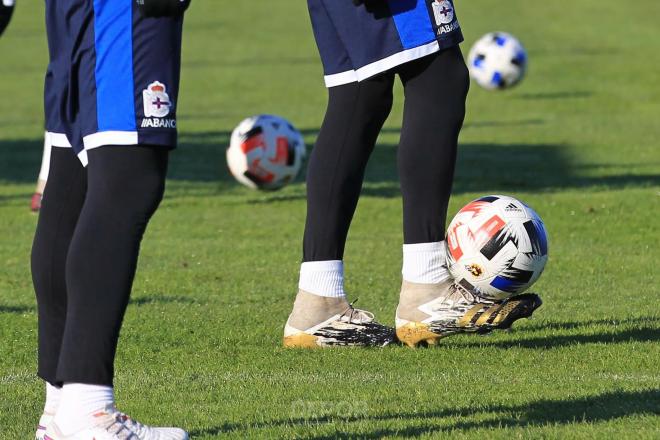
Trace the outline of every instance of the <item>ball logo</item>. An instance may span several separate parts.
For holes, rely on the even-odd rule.
[[[166,91],[166,86],[157,81],[150,84],[143,92],[144,113],[146,118],[154,117],[159,118],[165,117],[170,113],[172,105],[169,96]]]
[[[478,277],[482,275],[484,271],[478,264],[474,263],[465,266],[465,269],[475,277]]]
[[[432,4],[432,6],[437,26],[440,26],[448,24],[454,21],[454,10],[453,6],[451,2],[447,0],[435,0]]]

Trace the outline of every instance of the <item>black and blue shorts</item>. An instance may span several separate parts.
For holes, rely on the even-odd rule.
[[[53,146],[72,148],[84,164],[87,160],[86,151],[106,145],[148,145],[175,148],[177,139],[176,108],[179,86],[182,27],[183,17],[145,18],[140,15],[134,0],[46,0],[46,20],[50,60],[45,81],[45,112],[47,139]]]
[[[363,80],[403,64],[459,44],[463,39],[452,1],[448,0],[370,0],[359,6],[355,6],[351,0],[308,0],[308,5],[316,40],[324,67],[325,82],[327,87],[337,86]]]

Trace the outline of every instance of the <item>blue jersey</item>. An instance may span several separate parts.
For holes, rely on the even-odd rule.
[[[170,148],[176,145],[176,109],[180,72],[182,17],[142,18],[134,0],[46,0],[46,20],[50,59],[45,82],[45,107],[46,129],[51,145],[59,147],[72,147],[85,164],[87,150],[106,145],[130,145],[143,144]]]
[[[374,0],[360,6],[355,6],[351,0],[307,0],[315,37],[323,63],[326,86],[331,87],[363,80],[391,69],[395,67],[460,43],[463,39],[452,0]]]

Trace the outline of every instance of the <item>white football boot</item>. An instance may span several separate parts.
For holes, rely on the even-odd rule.
[[[289,348],[310,348],[347,346],[370,347],[383,347],[395,341],[394,329],[376,322],[372,313],[364,310],[356,309],[343,298],[327,298],[319,296],[300,290],[295,301],[293,310],[285,326],[284,332],[283,345]]]
[[[399,340],[412,348],[420,344],[435,345],[439,339],[456,333],[488,333],[498,329],[508,329],[517,319],[528,318],[542,303],[540,297],[532,293],[519,295],[497,301],[479,296],[450,279],[436,284],[420,284],[404,281],[396,314],[396,333]]]
[[[189,436],[184,430],[177,428],[158,428],[145,426],[120,412],[113,406],[108,406],[105,410],[99,411],[91,416],[90,426],[70,435],[63,435],[54,421],[50,423],[42,440],[188,440]]]
[[[47,428],[51,424],[55,414],[46,413],[44,412],[40,418],[37,428],[35,436],[35,440],[44,440]]]

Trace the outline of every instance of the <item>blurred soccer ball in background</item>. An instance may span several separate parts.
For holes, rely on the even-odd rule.
[[[306,153],[305,145],[301,133],[287,120],[278,116],[270,115],[258,115],[244,120],[233,131],[229,147],[226,152],[227,162],[231,173],[239,182],[250,188],[265,190],[274,190],[282,188],[296,178],[302,166]]]
[[[478,40],[471,48],[468,58],[468,67],[470,71],[470,76],[481,86],[490,90],[509,88],[519,83],[524,77],[527,67],[527,54],[525,49],[515,37],[507,33],[501,32],[488,33]]]
[[[454,217],[447,231],[447,266],[457,282],[487,298],[494,299],[502,299],[521,293],[529,288],[542,274],[548,258],[548,237],[543,222],[533,209],[516,199],[508,196],[493,195],[483,197],[468,204]]]

